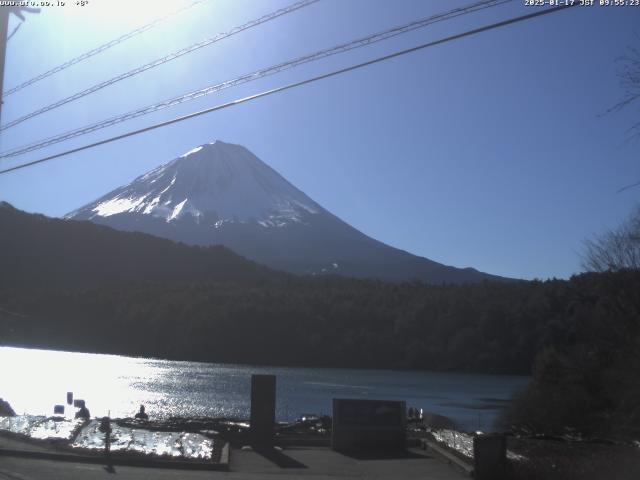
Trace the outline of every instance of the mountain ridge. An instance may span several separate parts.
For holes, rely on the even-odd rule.
[[[364,234],[325,209],[244,147],[217,140],[197,147],[169,162],[161,165],[65,216],[66,220],[87,220],[125,231],[139,231],[193,245],[223,245],[252,260],[272,268],[298,274],[317,274],[332,273],[360,278],[371,278],[389,281],[423,281],[429,283],[466,283],[487,280],[509,280],[473,269],[448,266],[385,244]]]
[[[0,288],[85,288],[109,285],[121,285],[139,282],[158,282],[177,284],[194,282],[239,281],[252,281],[282,277],[282,275],[244,258],[222,246],[196,247],[178,243],[140,232],[122,232],[109,227],[88,222],[70,222],[37,214],[26,213],[5,202],[0,202],[0,257]]]

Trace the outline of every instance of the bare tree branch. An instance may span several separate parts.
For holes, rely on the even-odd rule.
[[[585,248],[582,265],[586,271],[613,271],[625,269],[640,269],[640,207],[639,205],[623,224],[616,229],[607,232],[590,240],[585,241]]]

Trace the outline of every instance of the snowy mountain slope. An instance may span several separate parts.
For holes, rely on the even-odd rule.
[[[242,147],[217,141],[197,147],[174,160],[139,177],[130,184],[109,193],[89,206],[68,214],[67,218],[92,220],[98,217],[106,218],[115,215],[127,213],[146,215],[161,219],[168,223],[190,216],[197,223],[208,223],[218,229],[224,222],[256,222],[264,227],[283,226],[289,223],[299,222],[303,215],[319,213],[322,208],[294,187],[276,172]]]
[[[465,283],[500,277],[494,277],[470,268],[462,269],[447,266],[386,245],[363,234],[328,212],[242,146],[216,141],[195,148],[174,160],[139,177],[132,182],[67,215],[66,219],[90,221],[129,231],[140,231],[194,245],[225,245],[240,254],[271,267],[303,274],[337,273],[344,275],[399,281],[418,279],[430,283]]]

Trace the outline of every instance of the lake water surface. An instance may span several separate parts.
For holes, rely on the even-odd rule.
[[[490,430],[500,411],[513,394],[528,383],[529,377],[515,376],[438,373],[419,371],[373,370],[277,367],[171,361],[110,355],[65,352],[7,347],[0,347],[0,397],[8,401],[17,413],[53,415],[53,405],[66,403],[66,392],[73,391],[76,398],[85,400],[92,416],[128,417],[135,414],[140,404],[144,404],[151,418],[175,416],[248,417],[250,405],[250,379],[252,374],[277,374],[277,416],[279,420],[292,420],[304,413],[331,414],[332,398],[405,400],[411,406],[449,417],[465,430]]]

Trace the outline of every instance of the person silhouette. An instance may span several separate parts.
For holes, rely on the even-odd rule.
[[[148,414],[146,414],[144,405],[140,405],[140,407],[139,411],[135,416],[136,419],[144,420],[148,420]]]
[[[105,454],[107,462],[106,470],[110,473],[115,473],[112,463],[110,454],[111,436],[112,430],[110,417],[107,416],[102,418],[99,428],[98,427],[99,431],[105,434]]]
[[[78,412],[76,412],[75,417],[77,419],[79,418],[87,420],[90,419],[90,413],[84,402],[85,401],[81,401]]]

